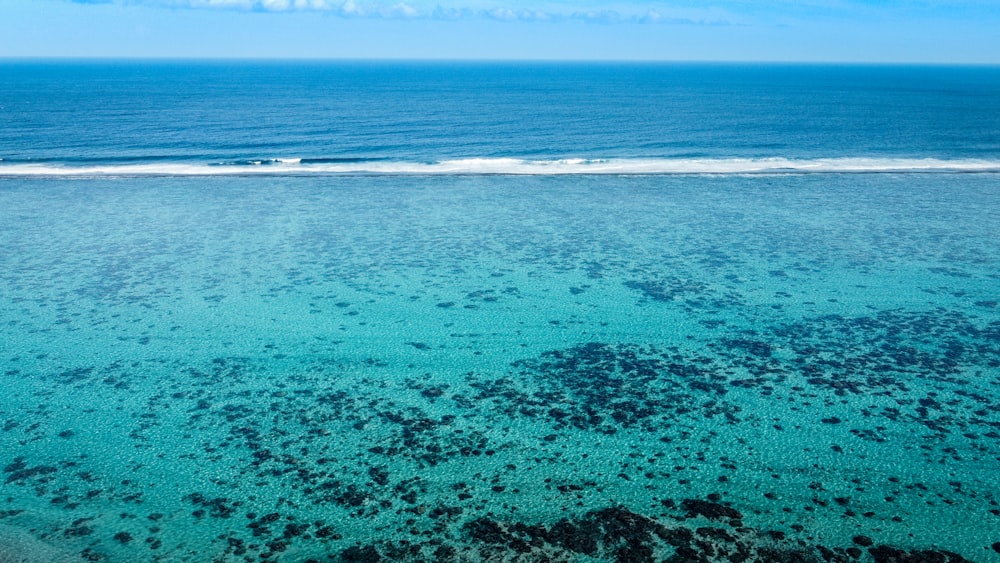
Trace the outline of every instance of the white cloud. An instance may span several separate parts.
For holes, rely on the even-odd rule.
[[[652,10],[647,3],[615,4],[614,7],[601,8],[599,3],[583,0],[576,3],[551,2],[535,7],[511,7],[512,3],[492,4],[487,0],[464,0],[443,4],[430,0],[413,0],[401,2],[397,0],[68,0],[75,3],[88,4],[97,2],[124,5],[140,5],[182,9],[204,9],[272,12],[323,12],[346,17],[360,18],[457,20],[478,18],[505,21],[527,21],[546,22],[571,20],[600,23],[699,24],[708,23],[706,17],[692,17],[661,8]],[[712,23],[721,23],[725,18],[715,18]]]

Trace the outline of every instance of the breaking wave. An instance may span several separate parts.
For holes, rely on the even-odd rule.
[[[375,175],[679,175],[687,174],[710,175],[841,173],[896,173],[961,172],[1000,173],[1000,160],[968,159],[864,158],[848,157],[843,158],[794,159],[788,158],[666,158],[554,159],[545,160],[512,158],[466,158],[427,162],[358,158],[295,158],[249,159],[213,163],[171,162],[77,164],[25,162],[18,163],[0,162],[0,177],[136,177],[147,176],[328,175],[354,174]]]

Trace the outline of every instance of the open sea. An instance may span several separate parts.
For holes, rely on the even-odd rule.
[[[0,562],[364,562],[1000,562],[1000,67],[686,64],[0,61]]]

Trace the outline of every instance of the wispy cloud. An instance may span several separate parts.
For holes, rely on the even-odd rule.
[[[584,1],[579,3],[559,2],[533,6],[517,6],[492,4],[483,1],[471,0],[448,3],[432,3],[424,0],[172,0],[67,0],[79,4],[114,4],[128,6],[149,6],[177,9],[205,9],[262,12],[322,12],[349,18],[409,19],[459,20],[477,18],[503,21],[534,22],[578,21],[607,24],[626,23],[657,24],[722,25],[735,23],[731,15],[720,9],[704,8],[678,8],[650,7],[650,3],[622,3],[610,5]]]

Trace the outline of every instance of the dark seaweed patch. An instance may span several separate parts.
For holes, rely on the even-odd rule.
[[[768,358],[772,355],[773,349],[773,345],[760,341],[740,338],[738,339],[727,339],[722,341],[722,344],[730,349],[741,350],[751,355],[763,358]]]
[[[236,508],[243,504],[238,501],[233,501],[220,497],[210,499],[200,493],[192,493],[185,496],[184,500],[202,508],[204,510],[196,511],[196,516],[199,514],[204,515],[207,509],[208,515],[214,518],[230,518],[235,512]]]
[[[507,378],[485,381],[475,377],[469,384],[479,391],[475,399],[493,401],[508,415],[550,418],[557,428],[571,427],[613,433],[618,428],[640,427],[652,431],[684,416],[723,417],[729,422],[737,421],[738,407],[720,399],[727,393],[725,378],[692,363],[682,356],[634,345],[615,345],[593,342],[563,350],[547,351],[537,358],[514,362],[513,367],[518,370],[517,379]]]
[[[918,550],[908,551],[888,546],[882,545],[868,550],[876,563],[972,563],[971,561],[956,553],[943,550]]]
[[[863,553],[856,546],[832,547],[787,539],[784,533],[776,530],[762,531],[744,526],[740,520],[728,518],[740,513],[734,509],[699,499],[687,499],[683,504],[699,513],[693,515],[721,520],[713,525],[692,527],[671,519],[664,522],[620,506],[591,511],[575,518],[565,518],[549,525],[498,519],[491,515],[479,516],[465,522],[457,535],[421,541],[400,540],[353,546],[341,552],[341,561],[434,561],[499,560],[523,563],[542,561],[574,561],[582,558],[619,563],[643,563],[657,561],[672,563],[700,562],[841,563],[857,560]],[[967,563],[966,559],[949,551],[919,550],[907,551],[887,546],[880,546],[868,550],[877,563],[927,563]]]
[[[657,281],[628,281],[623,284],[627,287],[640,292],[646,297],[655,301],[668,302],[690,294],[697,295],[706,291],[708,287],[706,283],[694,280],[670,277]]]
[[[23,457],[16,457],[13,462],[4,467],[4,472],[8,474],[4,484],[21,482],[39,477],[44,481],[48,480],[47,476],[59,471],[55,466],[43,465],[29,467]]]
[[[732,519],[742,519],[742,514],[736,510],[720,503],[698,499],[684,499],[681,504],[682,508],[688,511],[688,515],[699,515],[711,519],[719,519],[723,518]]]

